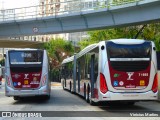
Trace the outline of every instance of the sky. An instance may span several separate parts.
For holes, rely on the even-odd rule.
[[[25,7],[38,5],[38,1],[40,0],[0,0],[0,8],[3,9],[1,8],[6,9],[16,8]]]

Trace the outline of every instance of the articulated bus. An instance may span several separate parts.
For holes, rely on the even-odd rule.
[[[81,95],[91,104],[98,102],[105,101],[111,102],[112,101],[119,101],[127,103],[128,105],[132,105],[138,101],[142,101],[157,100],[158,92],[157,58],[156,55],[155,44],[151,41],[140,40],[134,39],[116,39],[114,40],[102,41],[96,44],[93,44],[85,48],[74,56],[67,58],[63,60],[62,64],[61,73],[62,71],[61,81],[64,89],[67,89],[71,91]]]
[[[25,48],[27,49],[20,49],[10,50],[6,53],[5,66],[5,80],[6,78],[5,87],[5,95],[8,96],[13,96],[14,100],[19,100],[20,97],[29,96],[42,96],[42,98],[49,99],[50,97],[51,85],[49,78],[49,65],[48,58],[46,50],[35,49],[31,49]]]

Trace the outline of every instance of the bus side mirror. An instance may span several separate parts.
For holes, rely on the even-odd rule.
[[[156,49],[154,46],[153,48],[154,52]]]
[[[160,51],[156,51],[157,61],[157,69],[160,70],[160,61],[159,63],[160,59]]]
[[[4,54],[4,58],[6,58],[6,54]]]

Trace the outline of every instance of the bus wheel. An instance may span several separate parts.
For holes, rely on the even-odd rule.
[[[16,100],[20,100],[20,97],[18,96],[14,96],[13,99]]]
[[[89,103],[89,91],[86,91],[86,102]],[[88,88],[87,90],[89,90]]]
[[[64,89],[64,80],[63,82],[63,91]]]
[[[90,89],[88,85],[86,93],[86,102],[89,103],[89,95]]]
[[[89,92],[89,101],[90,105],[96,106],[95,105],[95,103],[96,102],[92,101],[91,96],[91,92]]]
[[[72,85],[70,81],[70,93],[72,90]]]
[[[84,83],[84,99],[86,99],[86,85]]]
[[[45,95],[44,98],[45,100],[49,100],[50,99],[50,95]]]

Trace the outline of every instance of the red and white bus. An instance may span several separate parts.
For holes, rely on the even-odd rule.
[[[62,63],[62,77],[61,75],[62,80],[63,88],[68,89],[72,92],[75,92],[83,96],[86,100],[92,104],[96,102],[103,101],[119,101],[126,102],[131,105],[138,101],[157,100],[158,93],[157,62],[155,46],[153,42],[149,41],[133,39],[117,39],[115,40],[102,41],[96,44],[93,44],[85,48],[74,56],[65,59]]]
[[[18,100],[20,97],[25,96],[43,96],[42,98],[50,99],[50,95],[51,87],[49,77],[49,65],[48,58],[46,50],[34,49],[16,49],[14,50],[10,50],[6,53],[5,66],[5,80],[6,78],[5,87],[5,95],[8,96],[13,96],[14,98],[14,100]]]

